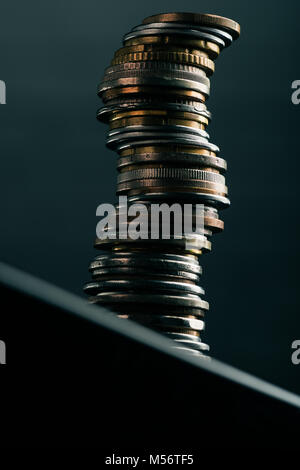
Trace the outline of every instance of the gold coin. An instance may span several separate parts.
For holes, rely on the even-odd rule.
[[[208,122],[206,124],[199,122],[182,119],[178,119],[167,117],[164,118],[160,117],[132,117],[130,118],[125,118],[119,119],[110,123],[110,129],[115,129],[123,127],[134,126],[167,126],[165,125],[191,127],[197,129],[205,129]]]
[[[163,153],[167,152],[184,153],[197,154],[201,155],[214,156],[216,157],[216,153],[205,149],[196,147],[180,145],[178,143],[173,145],[165,145],[145,146],[141,146],[134,148],[125,149],[120,151],[119,154],[121,156],[128,156],[142,154],[147,153],[151,154],[152,153]]]
[[[114,59],[118,58],[117,57],[129,54],[144,52],[175,52],[195,55],[199,55],[204,57],[208,57],[208,53],[204,51],[192,48],[176,46],[172,45],[163,45],[143,44],[139,44],[141,45],[129,46],[123,47],[117,50],[114,55]]]
[[[191,120],[208,124],[208,118],[202,115],[194,113],[188,112],[160,110],[143,109],[141,110],[137,110],[121,112],[114,112],[110,119],[110,122],[120,119],[125,118],[143,116],[150,117],[150,116],[154,117],[175,118]]]
[[[190,253],[199,256],[203,253],[201,249],[195,249],[191,247],[188,251],[186,245],[182,247],[180,246],[172,245],[169,241],[168,252],[171,253],[178,253],[182,254],[183,253],[186,255]],[[155,242],[146,244],[148,254],[150,250],[151,253],[152,247],[156,252],[159,248],[161,251],[163,244],[164,240],[157,240],[156,245]],[[128,245],[126,245],[126,242],[121,244],[119,241],[119,245],[115,245],[111,248],[113,252],[120,252],[128,250]],[[144,252],[145,248],[143,245],[139,246],[141,244],[136,244],[130,247],[130,252]],[[101,244],[96,241],[94,247],[97,248],[99,244],[102,250],[103,249]],[[207,242],[207,246],[211,246],[211,242]],[[212,248],[206,247],[210,250]]]
[[[174,49],[178,46],[200,50],[205,50],[214,60],[220,53],[220,47],[216,44],[209,41],[202,40],[198,39],[191,39],[179,36],[158,35],[160,36],[147,36],[129,39],[124,43],[126,47],[129,46],[144,45],[148,44],[164,46],[169,45],[175,46]]]
[[[199,56],[201,55],[188,54],[180,52],[148,51],[150,52],[141,52],[125,54],[121,56],[119,56],[112,60],[111,64],[112,66],[130,62],[149,61],[153,61],[174,62],[182,64],[186,64],[190,65],[204,69],[207,73],[212,74],[215,68],[214,62],[207,57]]]
[[[131,86],[126,86],[110,89],[102,93],[102,98],[104,102],[117,98],[123,95],[137,94],[144,95],[161,95],[162,91],[160,87],[150,86],[138,86],[135,85]],[[164,98],[166,100],[168,95],[177,97],[182,98],[180,97],[186,98],[204,103],[206,99],[205,95],[199,92],[194,90],[175,88],[166,87],[163,92]]]
[[[124,193],[125,191],[128,196],[142,195],[140,194],[145,195],[145,193],[163,193],[168,192],[185,193],[194,192],[202,194],[211,194],[220,196],[225,197],[227,196],[227,192],[213,190],[198,186],[191,187],[175,186],[171,186],[166,184],[162,186],[144,186],[144,187],[128,189],[121,188],[117,190],[117,194]]]
[[[175,22],[189,24],[196,24],[200,26],[202,25],[214,27],[219,27],[229,31],[232,35],[234,39],[238,38],[240,34],[240,25],[236,22],[228,18],[210,14],[206,14],[182,12],[175,12],[173,13],[166,13],[150,16],[144,19],[142,23],[145,24],[154,23]]]

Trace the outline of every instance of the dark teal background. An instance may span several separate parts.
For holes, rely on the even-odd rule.
[[[96,221],[95,213],[98,203],[114,201],[116,174],[116,155],[105,148],[104,137],[107,128],[96,121],[95,114],[100,102],[96,95],[96,87],[115,50],[121,46],[121,37],[146,16],[164,11],[190,11],[215,13],[235,19],[242,27],[241,38],[218,58],[208,106],[213,113],[213,120],[209,128],[212,141],[221,147],[221,156],[228,161],[227,182],[230,190],[231,208],[224,212],[225,232],[213,239],[213,253],[203,258],[204,271],[203,282],[210,308],[207,318],[206,340],[211,346],[212,355],[287,388],[300,392],[300,366],[291,365],[291,342],[300,338],[299,248],[299,139],[300,107],[291,103],[291,82],[300,78],[298,43],[300,4],[296,1],[288,0],[284,3],[271,1],[150,1],[53,1],[49,2],[2,0],[0,19],[0,79],[7,83],[7,105],[0,105],[1,204],[1,259],[81,295],[82,283],[89,278],[88,265],[95,253],[93,249]]]

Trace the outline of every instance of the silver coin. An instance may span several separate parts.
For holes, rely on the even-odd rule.
[[[160,253],[157,254],[149,252],[134,253],[126,252],[111,252],[113,253],[97,256],[90,266],[93,269],[103,267],[117,267],[115,266],[126,267],[136,266],[143,267],[152,267],[161,269],[186,271],[201,274],[201,267],[196,257],[194,257],[183,255],[175,255]]]
[[[210,82],[204,70],[193,65],[179,64],[175,62],[149,61],[140,61],[138,62],[128,62],[121,64],[110,66],[105,70],[105,73],[100,85],[104,83],[116,81],[122,79],[139,78],[137,79],[148,78],[153,78],[179,80],[185,80],[194,81],[203,85],[209,88]]]
[[[171,339],[172,339],[177,343],[178,343],[183,346],[194,349],[202,351],[209,351],[209,346],[205,343],[198,341],[192,341],[181,339],[177,339],[172,336],[170,335],[172,334],[164,333],[165,334]]]
[[[147,291],[152,290],[156,292],[163,291],[169,292],[174,290],[181,291],[192,294],[205,294],[204,289],[197,285],[178,281],[170,281],[151,279],[145,279],[142,280],[138,279],[112,279],[87,283],[84,287],[84,289],[88,294],[95,295],[100,292],[118,289],[119,290],[140,290],[142,295],[143,291]]]
[[[160,29],[164,30],[169,29],[173,30],[196,31],[203,33],[209,34],[217,37],[224,41],[227,47],[233,42],[233,37],[229,32],[222,29],[209,26],[205,26],[194,24],[175,23],[169,22],[165,22],[163,23],[151,23],[139,25],[133,28],[131,32],[140,31],[146,31],[149,29]]]
[[[197,343],[201,342],[200,336],[188,333],[179,332],[173,331],[171,331],[166,333],[167,335],[172,337],[174,339],[180,341],[180,340],[185,341],[189,341]]]
[[[203,155],[194,153],[167,152],[161,153],[137,153],[132,155],[126,156],[120,156],[118,160],[118,169],[122,169],[128,166],[137,164],[156,163],[169,163],[178,164],[183,163],[187,166],[192,165],[199,165],[208,166],[217,169],[222,172],[226,171],[227,167],[226,161],[220,157],[214,156]]]
[[[141,322],[153,325],[165,326],[166,327],[182,329],[188,330],[203,331],[205,326],[204,321],[202,320],[176,316],[151,314],[146,315],[142,313],[136,315],[132,315],[132,319]]]
[[[89,269],[92,273],[93,280],[101,280],[102,277],[109,278],[120,278],[137,277],[141,278],[144,277],[148,279],[151,278],[155,279],[157,278],[162,279],[164,278],[171,281],[176,280],[186,280],[192,282],[199,283],[199,276],[195,274],[189,272],[179,271],[174,270],[169,272],[167,271],[159,272],[161,271],[151,271],[150,269],[142,268],[135,267],[123,267],[100,269]]]
[[[159,314],[174,316],[174,315],[181,316],[188,316],[192,315],[202,320],[203,322],[205,315],[205,311],[198,308],[187,307],[181,306],[168,305],[164,304],[162,308],[158,308],[152,304],[130,303],[117,303],[111,304],[107,303],[108,308],[114,312],[120,315],[127,315],[128,318],[134,315],[148,314],[151,315],[161,315]]]
[[[217,183],[212,183],[207,181],[201,180],[180,180],[180,181],[170,178],[152,179],[137,180],[118,183],[117,188],[117,195],[131,190],[147,188],[159,188],[163,186],[170,188],[172,186],[176,188],[180,187],[180,189],[185,190],[189,188],[193,188],[199,192],[203,189],[212,189],[216,192],[222,195],[227,195],[227,188],[225,185]]]
[[[201,116],[211,121],[211,115],[209,111],[205,110],[202,111],[193,109],[190,107],[177,105],[171,106],[166,103],[160,103],[162,104],[150,105],[142,105],[137,106],[129,105],[113,105],[104,107],[98,109],[96,116],[98,120],[102,122],[107,123],[112,115],[119,112],[125,112],[139,110],[159,110],[175,112],[181,112],[190,113],[194,115]],[[160,117],[159,115],[156,117]]]
[[[147,29],[135,31],[132,31],[123,36],[123,43],[125,46],[125,42],[129,40],[145,36],[168,35],[185,36],[191,38],[207,40],[216,44],[221,48],[226,47],[225,41],[219,37],[215,35],[202,31],[198,31],[193,28],[189,30],[177,28],[164,28],[166,29],[158,28],[150,28],[152,29]]]
[[[211,358],[205,354],[204,354],[200,351],[195,349],[191,349],[187,346],[183,346],[175,341],[173,341],[170,346],[173,350],[174,349],[182,351],[192,357],[196,357],[202,360],[209,361],[211,360]]]
[[[165,145],[174,145],[181,144],[189,146],[198,148],[205,149],[218,153],[220,149],[216,145],[209,142],[205,139],[198,137],[194,137],[192,134],[188,135],[180,133],[174,133],[169,135],[163,136],[160,134],[159,139],[156,135],[151,139],[143,139],[143,135],[139,135],[137,140],[132,142],[126,142],[126,140],[122,142],[117,142],[116,146],[116,150],[119,151],[137,147],[140,146]],[[110,139],[113,144],[117,139]],[[109,142],[108,146],[112,147]]]
[[[157,133],[156,136],[159,137],[161,133],[164,134],[170,132],[170,133],[178,131],[178,133],[190,133],[194,137],[196,136],[202,138],[209,139],[209,134],[204,130],[182,125],[172,125],[169,124],[165,125],[159,125],[155,126],[151,125],[138,125],[126,126],[110,130],[108,134],[109,137],[114,136],[126,134],[130,135],[131,132],[136,133],[144,134],[144,136]]]
[[[224,176],[214,172],[205,171],[197,169],[164,167],[162,168],[154,167],[156,168],[144,168],[136,169],[124,172],[118,175],[117,182],[121,183],[134,180],[149,179],[172,179],[181,181],[182,180],[199,180],[208,181],[225,185],[225,180]]]
[[[200,275],[202,273],[202,269],[200,265],[188,259],[184,261],[168,259],[154,258],[151,257],[151,253],[145,253],[145,256],[139,258],[137,257],[117,257],[113,258],[110,254],[105,257],[102,255],[94,260],[90,265],[90,270],[112,267],[138,268],[154,269],[154,272],[186,272]]]
[[[115,80],[108,81],[104,81],[99,85],[98,89],[98,93],[100,96],[105,92],[114,88],[133,86],[149,86],[164,87],[179,88],[193,90],[199,92],[208,97],[210,90],[209,85],[203,83],[198,80],[190,79],[187,77],[180,78],[180,77],[157,76],[143,74],[141,77],[135,77],[135,76],[126,78],[126,77]]]
[[[192,106],[178,103],[158,102],[153,101],[148,103],[144,101],[135,103],[128,100],[127,102],[111,105],[100,108],[97,112],[97,119],[103,122],[107,122],[112,114],[116,112],[121,112],[131,110],[141,110],[151,109],[164,110],[178,112],[178,111],[196,114],[204,117],[210,120],[211,118],[211,114],[203,103],[198,103],[203,107],[194,105]]]
[[[117,291],[113,291],[109,292],[102,292],[91,298],[92,303],[98,303],[131,303],[163,305],[167,305],[187,307],[198,308],[202,310],[208,310],[209,304],[198,296],[192,294],[178,295],[178,292],[176,295],[164,294],[145,294],[141,295],[134,293],[123,292]]]
[[[216,151],[216,148],[208,142],[207,138],[189,133],[185,133],[174,130],[173,132],[167,132],[162,128],[160,132],[156,131],[140,131],[123,133],[121,132],[110,132],[106,139],[106,145],[110,148],[120,151],[129,148],[140,146],[168,143],[173,139],[173,144],[180,143],[195,145],[201,148],[212,148]]]
[[[186,76],[193,76],[197,80],[201,81],[205,84],[209,85],[210,82],[206,75],[205,71],[194,65],[175,63],[177,62],[157,61],[139,61],[137,62],[127,62],[116,65],[111,65],[105,69],[104,77],[108,80],[115,80],[112,77],[120,78],[126,76],[142,76],[145,74],[149,73],[161,76],[165,75],[170,76],[170,75],[174,78],[183,78]]]
[[[119,73],[124,73],[130,72],[142,74],[146,72],[156,72],[162,74],[166,73],[165,72],[173,74],[175,77],[179,73],[188,73],[195,74],[198,78],[203,77],[205,83],[208,83],[209,81],[206,76],[205,72],[194,65],[186,64],[180,64],[176,62],[168,62],[157,60],[150,60],[152,61],[142,60],[144,61],[132,62],[125,62],[122,64],[113,65],[109,65],[104,71],[104,75]]]
[[[98,110],[99,114],[112,113],[110,112],[123,111],[129,109],[151,109],[168,110],[176,112],[181,111],[187,112],[195,114],[203,115],[209,119],[211,118],[211,114],[208,110],[205,103],[196,101],[191,98],[176,96],[178,97],[164,94],[160,94],[158,89],[158,93],[153,95],[148,94],[144,95],[121,95],[117,98],[109,99],[105,106]]]
[[[126,264],[132,260],[134,261],[139,260],[144,263],[153,262],[157,262],[157,261],[165,263],[172,262],[176,262],[185,264],[187,266],[195,265],[200,266],[197,258],[193,256],[188,256],[179,254],[167,253],[131,252],[121,252],[113,252],[107,256],[107,254],[99,255],[95,258],[98,262],[113,261],[117,261],[123,265],[124,261]]]
[[[128,208],[133,204],[142,204],[146,206],[148,211],[150,210],[154,201],[157,204],[162,204],[166,202],[166,201],[170,204],[175,203],[179,204],[183,207],[185,200],[178,202],[178,198],[162,197],[156,197],[159,195],[154,194],[152,198],[149,196],[147,197],[143,195],[128,198],[126,206],[121,204],[115,204],[117,214],[122,210],[127,212]],[[203,218],[203,212],[205,217],[210,217],[215,219],[219,219],[218,210],[214,207],[209,206],[202,204],[202,205],[199,217],[198,218],[197,211],[197,204],[192,207],[192,215],[195,220]]]
[[[230,205],[229,199],[223,196],[193,192],[185,193],[187,192],[167,192],[169,191],[163,192],[159,191],[155,192],[147,192],[146,187],[142,197],[147,199],[151,201],[159,199],[172,200],[179,200],[183,203],[205,203],[208,205],[212,205],[220,209],[224,209]],[[131,202],[138,201],[141,197],[141,195],[137,195],[135,196],[131,196],[127,199]]]

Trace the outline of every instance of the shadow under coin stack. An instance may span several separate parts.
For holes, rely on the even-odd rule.
[[[162,332],[174,340],[174,346],[202,355],[210,348],[202,342],[201,335],[204,328],[204,316],[209,304],[202,298],[204,291],[198,284],[201,275],[200,256],[211,249],[210,235],[223,230],[223,222],[219,217],[218,211],[229,206],[225,181],[226,161],[218,156],[219,148],[210,142],[206,129],[211,117],[205,105],[210,89],[210,77],[214,71],[214,63],[220,52],[238,38],[241,28],[235,21],[214,15],[185,13],[166,13],[147,18],[124,37],[124,47],[117,50],[110,66],[106,70],[98,92],[104,103],[97,116],[100,121],[108,123],[107,146],[118,153],[118,172],[117,195],[128,197],[128,205],[141,203],[149,207],[153,204],[201,204],[205,213],[202,233],[191,233],[192,243],[186,243],[190,234],[185,234],[182,239],[177,239],[172,231],[169,239],[164,239],[160,226],[158,239],[96,239],[95,247],[103,252],[90,265],[92,280],[84,287],[90,302],[106,306],[115,312],[119,317],[131,319]],[[120,220],[117,231],[125,230]],[[193,227],[196,223],[197,213],[193,213]],[[116,205],[116,212],[125,209]]]

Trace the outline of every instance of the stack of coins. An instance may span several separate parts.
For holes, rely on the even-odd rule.
[[[109,124],[106,145],[118,153],[118,165],[117,196],[127,196],[129,210],[132,204],[142,204],[150,209],[152,204],[191,204],[201,204],[203,208],[203,229],[195,233],[184,233],[181,238],[176,237],[171,223],[170,237],[164,237],[160,226],[156,238],[133,239],[128,236],[114,239],[97,238],[95,246],[104,252],[91,263],[90,268],[93,280],[84,286],[90,302],[107,306],[122,318],[129,318],[154,328],[174,339],[173,345],[201,355],[210,348],[201,339],[208,303],[202,298],[204,291],[199,285],[201,270],[198,257],[211,249],[211,235],[223,230],[223,222],[219,217],[219,210],[227,207],[229,203],[225,181],[226,161],[218,156],[219,148],[210,141],[206,129],[212,117],[205,104],[210,92],[210,78],[215,68],[215,61],[222,50],[230,45],[240,35],[240,27],[235,21],[215,15],[186,13],[166,13],[149,17],[124,37],[123,47],[117,50],[98,88],[98,95],[102,98],[104,105],[97,113],[98,120]],[[130,218],[124,222],[118,222],[117,233],[127,228]],[[193,209],[192,219],[194,227],[198,216]],[[147,231],[153,229],[153,222],[150,218]],[[116,213],[120,213],[122,206],[116,204]]]

